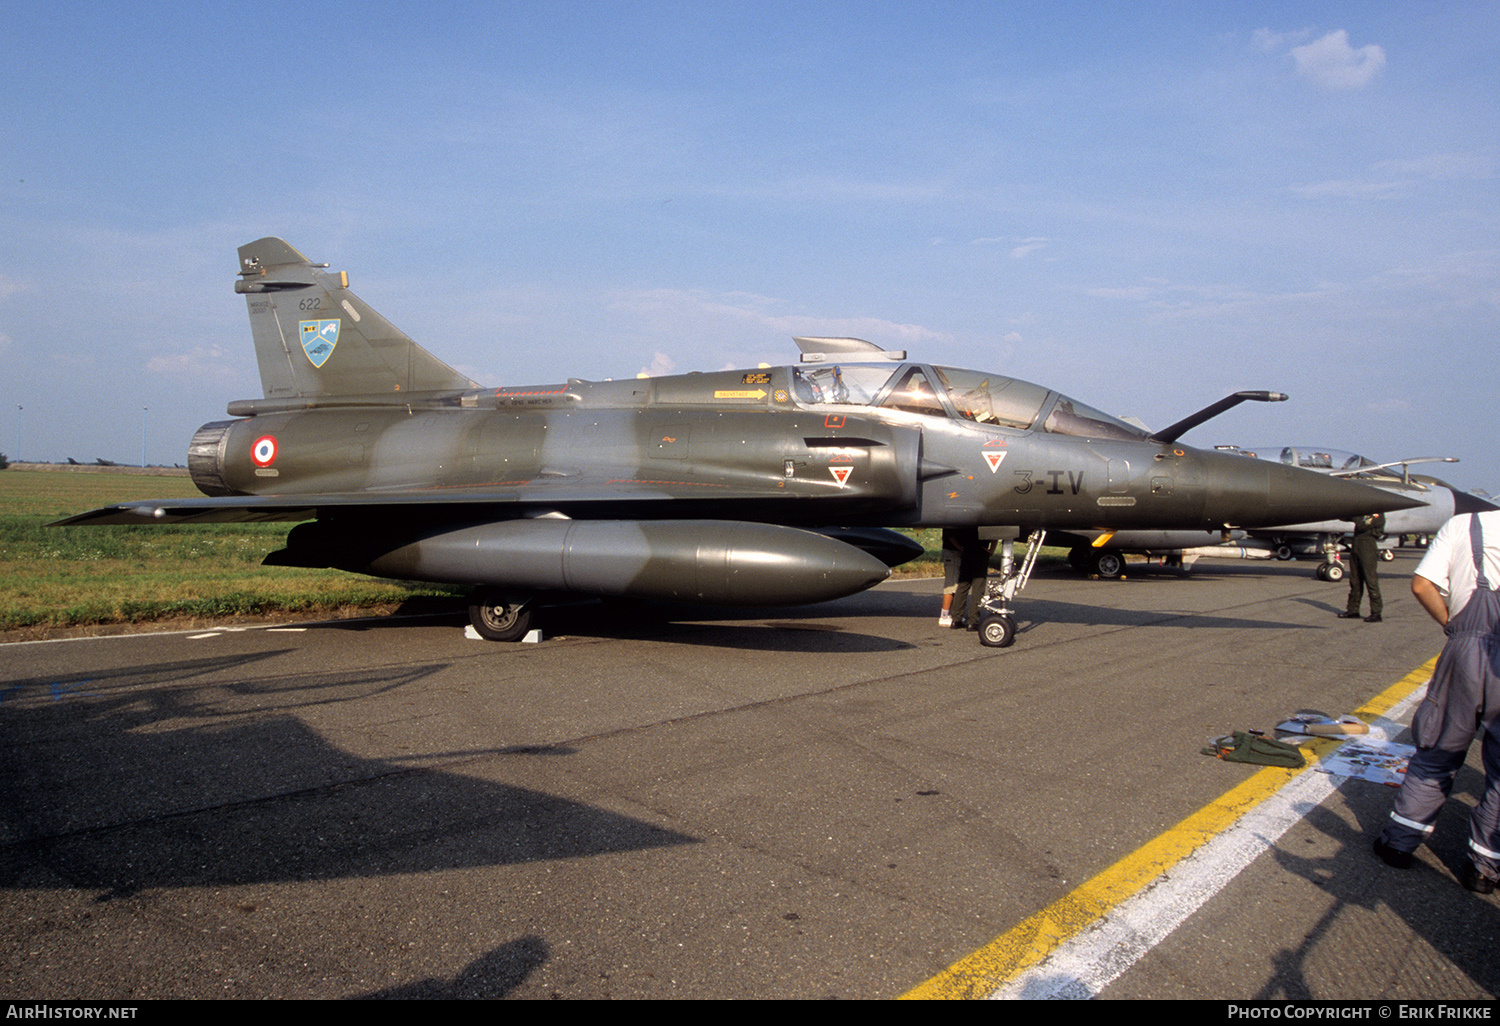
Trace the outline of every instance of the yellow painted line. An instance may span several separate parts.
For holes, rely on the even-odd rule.
[[[958,999],[987,997],[1012,979],[1038,963],[1072,937],[1091,927],[1118,905],[1131,898],[1234,823],[1336,747],[1338,740],[1319,740],[1303,750],[1312,756],[1304,770],[1267,767],[1148,843],[959,962],[901,996],[905,999]],[[1433,658],[1366,703],[1353,714],[1366,721],[1378,718],[1429,680],[1437,658]]]
[[[1434,657],[1383,692],[1373,698],[1353,714],[1366,721],[1383,716],[1394,706],[1418,688],[1430,680],[1438,657]]]

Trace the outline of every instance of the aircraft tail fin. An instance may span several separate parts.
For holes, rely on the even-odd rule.
[[[240,276],[234,291],[245,294],[265,398],[285,399],[474,389],[477,384],[433,356],[348,290],[347,273],[326,271],[327,265],[315,265],[284,240],[267,237],[238,248]]]

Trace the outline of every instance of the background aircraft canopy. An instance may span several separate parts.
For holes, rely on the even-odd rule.
[[[1378,463],[1358,454],[1342,450],[1304,447],[1281,447],[1278,455],[1271,455],[1276,447],[1267,447],[1260,450],[1241,450],[1244,454],[1301,468],[1324,472],[1331,472],[1338,476],[1369,481],[1373,483],[1397,483],[1421,489],[1433,484],[1452,490],[1452,486],[1435,477],[1412,475],[1408,469],[1411,464],[1434,462],[1457,462],[1453,459],[1428,457],[1390,463]]]
[[[1353,471],[1363,467],[1376,467],[1375,462],[1352,452],[1329,449],[1323,450],[1301,449],[1290,447],[1283,447],[1279,459],[1282,463],[1309,469],[1318,469],[1344,471]]]

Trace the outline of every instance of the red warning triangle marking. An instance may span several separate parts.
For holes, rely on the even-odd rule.
[[[847,486],[847,481],[852,471],[853,467],[829,467],[829,471],[841,487]]]
[[[992,473],[996,472],[1001,463],[1006,456],[1006,452],[984,452],[983,455]]]

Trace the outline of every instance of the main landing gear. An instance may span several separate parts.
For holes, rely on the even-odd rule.
[[[1080,573],[1095,575],[1104,580],[1118,580],[1125,576],[1126,562],[1124,554],[1118,550],[1110,548],[1096,549],[1089,545],[1079,545],[1069,551],[1069,562]]]
[[[490,641],[513,642],[521,640],[533,627],[535,616],[535,606],[530,598],[481,589],[471,595],[469,610],[470,621],[476,632],[483,638]]]
[[[1017,563],[1014,550],[1015,538],[1001,539],[1002,553],[1001,572],[999,581],[987,585],[978,631],[982,645],[993,647],[1008,647],[1014,644],[1016,629],[1013,603],[1016,595],[1027,583],[1045,538],[1045,531],[1035,531],[1028,538],[1026,552],[1021,562]]]

